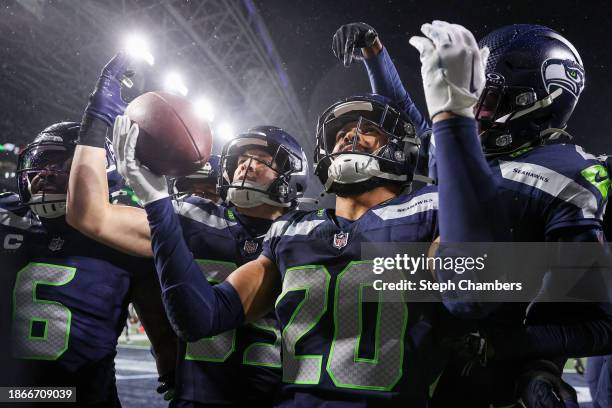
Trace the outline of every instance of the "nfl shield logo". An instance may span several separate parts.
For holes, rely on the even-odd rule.
[[[333,246],[338,249],[340,249],[346,246],[348,241],[348,238],[349,234],[344,232],[340,232],[334,235],[333,243]]]
[[[257,251],[258,247],[258,243],[255,241],[246,240],[244,246],[244,251],[248,254],[253,254]]]
[[[61,250],[65,241],[59,237],[56,237],[51,240],[48,247],[49,249],[50,250],[55,252]]]

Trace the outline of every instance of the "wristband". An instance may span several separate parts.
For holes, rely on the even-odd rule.
[[[77,144],[100,148],[104,148],[108,130],[107,124],[103,121],[87,113],[85,113],[82,120]]]

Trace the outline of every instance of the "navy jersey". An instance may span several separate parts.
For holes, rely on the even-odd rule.
[[[15,373],[19,368],[12,359],[12,347],[10,339],[12,324],[12,291],[18,271],[27,264],[27,248],[25,244],[25,238],[30,230],[38,228],[40,224],[36,218],[31,214],[28,207],[21,204],[18,195],[10,193],[2,193],[0,197],[0,287],[2,293],[0,297],[0,364],[3,368],[0,372],[0,385],[7,386],[15,384],[15,377],[23,377],[23,373]]]
[[[182,344],[180,354],[177,396],[179,400],[195,401],[208,404],[224,404],[241,405],[256,404],[260,406],[270,405],[280,385],[280,334],[274,314],[270,313],[261,320],[213,337],[201,339],[197,342]],[[263,239],[273,221],[249,217],[239,214],[232,208],[221,206],[202,198],[191,196],[175,203],[175,209],[179,216],[185,240],[208,281],[212,283],[222,282],[238,267],[258,257],[261,252]]]
[[[131,257],[95,242],[66,225],[63,217],[41,223],[36,221],[34,226],[24,231],[24,244],[27,249],[27,264],[15,274],[13,285],[12,354],[19,366],[27,371],[28,376],[14,379],[23,385],[52,386],[77,386],[77,400],[82,403],[103,403],[109,406],[118,405],[114,374],[114,362],[117,340],[125,323],[130,284],[133,273],[153,273],[151,261]],[[26,216],[37,220],[28,210]]]
[[[578,227],[601,230],[610,182],[606,168],[601,162],[578,146],[569,144],[551,144],[526,149],[507,155],[499,156],[489,161],[493,174],[498,177],[501,195],[511,223],[514,241],[531,242],[543,242],[563,230]],[[476,407],[488,407],[490,403],[497,405],[507,405],[514,400],[514,381],[522,364],[518,359],[490,363],[484,371],[473,370],[471,376],[465,378],[460,374],[464,369],[463,362],[454,362],[445,369],[445,375],[441,378],[432,406],[445,407],[454,402],[456,394],[473,388],[464,398],[465,404]],[[524,330],[525,324],[542,323],[559,323],[585,320],[595,315],[589,304],[559,303],[533,303],[530,307],[523,303],[506,303],[490,316],[476,323],[480,329],[504,330],[508,333]],[[542,349],[546,347],[532,344],[533,348]],[[566,340],[561,337],[550,345]],[[563,357],[559,356],[559,364],[563,367]],[[585,336],[581,332],[576,341]]]
[[[489,161],[493,174],[499,178],[504,205],[510,215],[514,241],[543,241],[566,228],[581,227],[600,229],[610,183],[606,169],[593,156],[586,153],[579,146],[558,144],[528,148],[512,154],[497,157]],[[489,406],[489,402],[507,402],[505,391],[512,393],[517,363],[511,360],[508,365],[492,367],[480,378],[464,377],[463,364],[447,367],[438,385],[436,395],[441,401],[434,401],[434,406],[446,407],[457,404],[458,395],[466,406]],[[409,99],[391,60],[386,52],[382,53],[375,59],[365,60],[373,90],[395,99]],[[478,322],[479,326],[507,327],[508,334],[512,332],[513,327],[522,327],[527,305],[515,303],[505,305],[489,318]],[[436,180],[437,175],[435,151],[435,140],[432,136],[428,148],[429,162],[429,176]],[[422,117],[413,106],[401,106],[418,125]],[[567,316],[566,311],[560,312],[559,305],[554,305],[552,321],[557,321],[559,316]],[[574,313],[589,316],[581,308],[573,307]],[[468,395],[473,395],[478,401],[464,401]]]
[[[601,228],[603,216],[607,202],[607,197],[610,180],[606,169],[601,162],[578,146],[569,144],[552,144],[527,149],[508,155],[498,157],[489,161],[494,174],[500,178],[502,191],[513,224],[515,241],[544,241],[546,236],[558,229],[583,226]]]
[[[427,187],[414,193],[400,196],[372,208],[355,222],[337,224],[332,210],[290,213],[275,222],[265,240],[263,254],[274,262],[282,276],[282,292],[276,303],[276,312],[282,328],[283,382],[282,405],[317,406],[426,406],[429,388],[439,373],[442,355],[435,345],[432,332],[438,313],[442,308],[441,304],[420,303],[389,301],[387,291],[379,292],[378,302],[364,302],[362,296],[379,276],[372,273],[372,260],[361,259],[361,243],[400,242],[431,242],[436,236],[438,197],[434,187]]]

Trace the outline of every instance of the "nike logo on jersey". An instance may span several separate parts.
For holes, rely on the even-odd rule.
[[[599,190],[604,200],[607,198],[611,183],[608,172],[605,166],[600,164],[596,164],[585,169],[581,171],[581,175],[590,183]]]
[[[607,174],[603,174],[603,176],[601,173],[597,173],[594,178],[594,181],[598,183],[604,181],[609,178],[608,177]]]

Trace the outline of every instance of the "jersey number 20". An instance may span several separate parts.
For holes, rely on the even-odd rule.
[[[332,308],[334,334],[325,369],[336,387],[369,390],[387,391],[392,389],[402,377],[402,371],[404,348],[404,339],[408,318],[408,310],[402,295],[398,298],[387,291],[379,291],[377,302],[372,302],[376,307],[376,317],[372,348],[374,354],[366,356],[360,354],[364,323],[363,309],[365,289],[373,286],[373,281],[378,278],[372,272],[372,263],[368,261],[357,261],[349,263],[336,277],[333,305],[328,304],[331,275],[324,265],[308,265],[291,268],[286,271],[283,281],[283,290],[277,301],[277,306],[289,293],[297,291],[304,292],[303,298],[293,311],[282,332],[283,372],[283,381],[298,384],[319,384],[324,355],[304,355],[296,352],[296,344],[314,329],[328,309]]]

